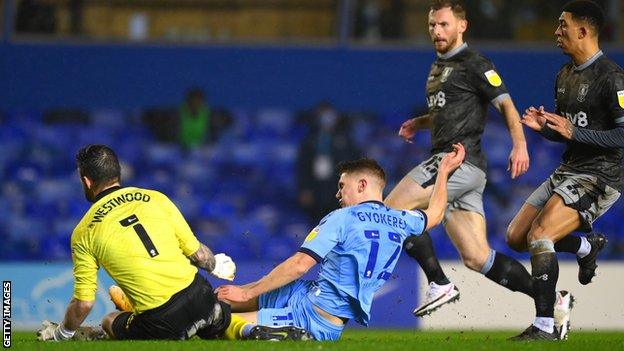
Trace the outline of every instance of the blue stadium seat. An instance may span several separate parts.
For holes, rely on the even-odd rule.
[[[289,139],[291,131],[293,127],[295,119],[291,111],[285,109],[275,108],[269,108],[258,111],[255,117],[255,130],[254,134],[256,138],[267,139],[274,139],[278,138],[282,140]]]
[[[236,259],[263,258],[278,261],[293,253],[316,223],[311,223],[296,204],[296,161],[299,144],[308,127],[297,122],[294,112],[274,107],[255,111],[232,109],[233,125],[223,133],[216,143],[185,152],[178,145],[159,143],[131,112],[100,109],[90,114],[91,124],[44,124],[40,112],[10,110],[0,124],[0,233],[3,243],[0,260],[67,260],[71,257],[68,242],[71,231],[91,205],[85,200],[76,173],[74,156],[79,147],[96,142],[112,144],[122,161],[124,185],[151,188],[170,196],[183,213],[200,240],[215,250],[226,252]],[[490,119],[483,142],[489,165],[489,184],[484,197],[485,210],[488,215],[488,235],[492,247],[515,257],[527,257],[509,250],[504,240],[506,226],[527,197],[558,166],[563,145],[546,141],[534,133],[526,132],[531,154],[531,167],[528,173],[513,182],[506,170],[510,141],[503,120],[497,117]],[[400,123],[406,119],[403,113],[393,112],[381,115],[350,114],[353,137],[367,156],[377,158],[389,174],[387,191],[413,167],[428,157],[430,141],[429,132],[418,132],[413,144],[406,143],[396,136]],[[616,231],[624,213],[624,203],[618,203],[595,223],[595,229],[606,231],[614,247],[604,254],[614,258],[624,258],[624,232]],[[439,226],[432,233],[437,252],[442,259],[458,259],[457,251]]]
[[[296,252],[297,248],[301,243],[296,242],[290,238],[282,235],[273,236],[264,241],[262,249],[263,257],[269,257],[274,260],[278,261],[282,261],[291,256]]]

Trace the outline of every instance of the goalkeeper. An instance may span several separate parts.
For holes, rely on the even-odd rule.
[[[235,271],[234,262],[224,254],[213,255],[210,249],[198,241],[180,212],[168,197],[159,192],[140,188],[120,186],[120,166],[114,151],[103,145],[91,145],[81,149],[76,156],[79,174],[86,198],[93,204],[73,232],[71,239],[74,279],[74,294],[61,324],[44,322],[44,328],[38,332],[38,340],[64,340],[71,339],[93,307],[97,288],[97,271],[101,265],[125,293],[133,308],[132,312],[116,312],[108,314],[102,321],[102,328],[112,339],[186,339],[196,334],[203,338],[211,338],[224,333],[230,324],[231,315],[229,306],[217,300],[212,287],[198,272],[198,267],[220,278],[233,280]]]

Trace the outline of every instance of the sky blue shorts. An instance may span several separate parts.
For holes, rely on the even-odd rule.
[[[308,297],[308,293],[313,282],[305,280],[296,280],[291,283],[280,288],[266,293],[259,296],[258,324],[269,326],[284,326],[291,325],[305,329],[309,332],[318,340],[338,340],[343,330],[344,326],[334,325],[321,316],[313,309],[313,305]]]

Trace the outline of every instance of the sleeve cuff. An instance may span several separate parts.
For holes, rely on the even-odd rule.
[[[192,255],[199,250],[201,246],[200,242],[196,240],[195,242],[189,243],[185,245],[182,249],[186,257],[187,256],[188,257]]]
[[[500,95],[499,95],[490,101],[492,105],[493,104],[494,105],[501,102],[506,99],[511,97],[509,93],[504,93]]]
[[[73,295],[74,298],[78,300],[90,302],[93,301],[95,301],[96,297],[96,293],[94,291],[93,293],[87,292],[75,292]]]
[[[320,256],[315,252],[307,248],[302,247],[297,251],[306,254],[313,258],[317,263],[321,263],[322,259],[322,257]]]
[[[572,140],[577,141],[578,135],[580,131],[580,129],[573,126],[572,129],[571,141]]]
[[[423,232],[426,231],[428,223],[428,219],[427,215],[424,211],[420,209],[416,209],[416,211],[420,212],[422,214],[424,221]],[[423,233],[418,233],[421,234]]]

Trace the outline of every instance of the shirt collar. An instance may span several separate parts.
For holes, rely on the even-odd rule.
[[[93,203],[95,203],[97,202],[104,197],[113,192],[117,190],[121,189],[121,186],[114,186],[112,187],[107,189],[101,192],[94,198]]]
[[[359,204],[359,205],[368,203],[372,203],[377,204],[381,206],[384,206],[385,208],[385,204],[383,202],[375,200],[366,200],[368,201],[364,201],[360,203]]]
[[[468,47],[467,43],[463,43],[463,44],[452,50],[447,52],[444,54],[439,54],[438,52],[438,57],[441,59],[449,59],[462,51]]]
[[[576,71],[581,71],[583,70],[595,62],[598,58],[602,56],[603,54],[602,50],[600,50],[590,58],[587,61],[582,64],[578,66],[574,66],[573,70],[574,69]]]

